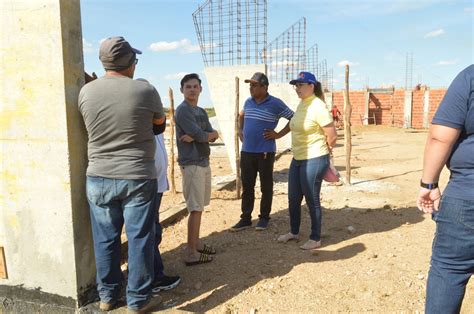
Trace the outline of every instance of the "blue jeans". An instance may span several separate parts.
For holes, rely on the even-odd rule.
[[[304,195],[311,219],[311,232],[310,239],[320,241],[321,231],[322,213],[320,203],[320,193],[323,176],[329,165],[329,155],[325,155],[320,157],[304,160],[298,160],[292,159],[289,172],[288,192],[291,234],[299,234],[301,215],[301,204]]]
[[[465,292],[465,288],[470,278],[474,272],[474,201],[464,200],[443,196],[441,201],[440,210],[433,215],[433,219],[436,223],[436,233],[433,241],[431,263],[427,285],[427,292],[425,310],[426,314],[435,313],[459,313]]]
[[[147,303],[150,297],[152,284],[154,277],[154,245],[156,208],[155,204],[157,184],[156,179],[129,180],[87,176],[86,187],[90,210],[97,272],[96,276],[98,287],[99,296],[102,302],[111,303],[119,298],[122,276],[120,265],[121,234],[124,223],[128,240],[128,261],[129,271],[127,289],[127,304],[130,309],[137,309]]]
[[[159,250],[159,246],[162,240],[162,227],[159,221],[159,210],[161,203],[163,193],[156,193],[156,208],[155,241],[154,247],[156,248],[154,255],[154,274],[155,272],[154,280],[156,281],[164,277],[164,267],[161,255]]]

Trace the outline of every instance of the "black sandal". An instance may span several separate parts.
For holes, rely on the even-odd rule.
[[[196,250],[200,253],[210,255],[215,255],[217,253],[215,249],[211,246],[204,244],[203,247],[204,248],[200,250]]]
[[[201,253],[199,259],[196,261],[185,261],[186,266],[192,266],[201,264],[208,263],[212,261],[213,261],[213,259],[210,255]]]

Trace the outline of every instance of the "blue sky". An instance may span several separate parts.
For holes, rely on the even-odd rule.
[[[334,90],[343,88],[345,63],[350,65],[350,89],[360,89],[368,85],[373,88],[394,85],[398,87],[405,87],[405,61],[407,52],[413,52],[413,84],[421,83],[433,87],[447,87],[458,72],[474,62],[474,7],[471,0],[455,1],[429,0],[357,0],[268,0],[268,39],[269,43],[302,17],[306,17],[307,28],[306,43],[307,49],[317,42],[319,50],[319,60],[326,59],[328,69],[333,69]],[[185,73],[198,72],[204,80],[200,105],[206,107],[212,106],[205,79],[203,61],[199,48],[192,14],[205,0],[137,0],[133,1],[119,0],[82,0],[81,7],[85,68],[88,73],[95,72],[100,76],[104,74],[98,55],[100,41],[111,36],[123,36],[135,47],[142,50],[135,76],[147,79],[158,89],[165,106],[169,106],[168,87],[174,90],[175,106],[183,99],[179,91],[179,81]]]

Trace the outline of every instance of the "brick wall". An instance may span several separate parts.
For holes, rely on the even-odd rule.
[[[436,111],[446,92],[446,89],[437,89],[433,90],[430,90],[429,102],[430,104],[429,118],[428,121],[431,121]]]
[[[423,128],[423,115],[424,99],[424,95],[425,91],[426,90],[423,89],[419,90],[414,90],[412,96],[412,128],[419,129]]]
[[[374,116],[376,125],[386,125],[398,127],[403,127],[404,123],[404,103],[405,89],[399,89],[390,94],[383,94],[371,93],[369,100],[369,115],[368,124],[374,124]],[[350,91],[350,101],[352,106],[351,125],[362,125],[364,121],[365,99],[365,91]],[[412,120],[411,122],[412,128],[419,129],[423,128],[423,116],[424,98],[425,88],[418,90],[413,90],[412,97]],[[433,89],[429,91],[429,103],[430,109],[428,118],[430,122],[447,89]],[[333,91],[333,104],[338,106],[339,110],[343,113],[344,104],[343,91]]]

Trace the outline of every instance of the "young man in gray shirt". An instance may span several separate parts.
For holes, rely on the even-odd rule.
[[[90,209],[97,273],[97,284],[100,300],[100,310],[109,311],[115,307],[120,296],[122,276],[120,265],[121,236],[123,224],[125,223],[128,242],[128,268],[127,303],[129,312],[148,312],[160,303],[161,298],[152,296],[154,273],[154,245],[156,209],[156,171],[154,163],[155,148],[154,129],[162,127],[165,122],[162,104],[158,93],[152,85],[132,79],[138,59],[135,56],[142,53],[135,49],[122,37],[111,37],[102,42],[99,57],[106,71],[105,76],[90,82],[81,89],[79,96],[79,110],[83,116],[88,135],[88,160],[86,190]]]
[[[196,265],[213,261],[211,255],[216,253],[215,249],[210,246],[204,244],[199,241],[199,235],[202,212],[205,206],[209,204],[211,191],[211,170],[209,164],[209,159],[210,151],[209,142],[214,142],[218,137],[217,131],[213,130],[210,124],[206,111],[198,106],[199,95],[202,91],[201,80],[196,73],[185,75],[181,81],[181,91],[186,99],[177,107],[175,115],[177,147],[178,149],[178,162],[180,166],[182,174],[182,179],[183,193],[189,213],[188,224],[188,232],[187,255],[185,262],[187,266]]]

